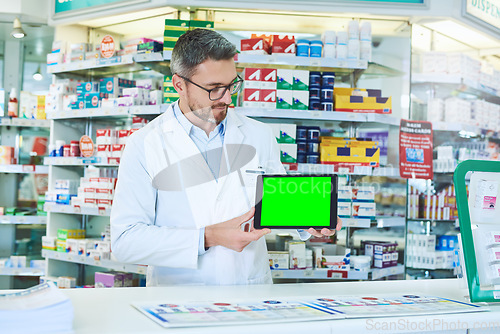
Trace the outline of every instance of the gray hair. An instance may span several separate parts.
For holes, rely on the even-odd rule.
[[[172,74],[177,74],[184,77],[189,78],[195,73],[196,67],[208,59],[217,61],[222,60],[227,60],[233,58],[237,51],[235,46],[220,34],[212,30],[199,28],[187,32],[179,37],[172,52],[170,67]]]

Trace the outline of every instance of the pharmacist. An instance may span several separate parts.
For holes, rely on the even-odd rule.
[[[237,51],[234,45],[215,31],[196,29],[186,33],[179,38],[172,53],[171,65],[173,86],[179,95],[179,100],[170,106],[167,111],[129,138],[121,160],[111,217],[112,254],[121,262],[148,265],[147,285],[198,284],[223,285],[272,283],[264,235],[270,233],[269,229],[256,230],[251,227],[254,210],[256,172],[284,173],[276,140],[269,126],[227,110],[232,95],[241,89],[242,80],[237,74],[233,58]],[[317,236],[331,236],[335,231],[328,230],[316,231],[310,228],[309,232]]]

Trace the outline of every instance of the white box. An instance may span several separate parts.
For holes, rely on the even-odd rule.
[[[68,238],[67,240],[66,238],[66,253],[73,254],[78,254],[78,250],[79,244],[80,239],[72,239]]]
[[[293,86],[293,90],[301,90],[308,91],[309,89],[309,71],[307,70],[293,70],[293,80],[294,84]],[[299,89],[297,89],[297,83],[299,83],[304,86],[303,88]]]
[[[277,109],[292,109],[293,103],[293,91],[291,90],[282,90],[278,89],[276,92],[277,95],[276,100],[277,101],[276,106]]]
[[[305,242],[289,242],[288,245],[290,265],[289,266],[290,269],[305,269],[306,267],[306,253]]]
[[[293,103],[292,105],[293,109],[306,110],[310,109],[309,108],[309,91],[297,90],[293,90]]]
[[[341,199],[346,200],[352,200],[353,196],[352,187],[350,186],[339,186],[338,189],[337,195],[339,200]]]
[[[296,141],[296,124],[287,124],[281,123],[283,124],[279,124],[280,132],[280,142],[285,143],[295,143]]]
[[[343,216],[350,217],[352,213],[352,206],[351,202],[338,202],[337,205],[337,212],[338,216]]]
[[[293,70],[289,69],[277,69],[277,89],[282,90],[292,90],[293,88]]]
[[[275,270],[282,270],[289,269],[289,253],[287,252],[269,251],[268,253],[269,257],[269,261],[270,269]]]
[[[374,203],[366,202],[353,202],[352,205],[352,217],[361,218],[371,218],[376,216],[376,204]]]
[[[281,162],[289,163],[293,163],[297,162],[297,144],[279,144],[281,156]]]
[[[367,186],[363,186],[365,187],[353,187],[352,190],[352,198],[353,200],[366,201],[374,201],[375,199],[375,187]]]
[[[95,249],[95,240],[91,239],[80,239],[78,240],[78,244],[77,251],[78,255],[85,256],[89,256],[90,252],[90,251]]]

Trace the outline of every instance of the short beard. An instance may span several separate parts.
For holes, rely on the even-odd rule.
[[[224,120],[227,114],[227,111],[228,105],[224,103],[218,103],[217,105],[207,107],[199,108],[198,108],[193,105],[189,105],[190,110],[192,111],[195,116],[204,121],[214,124],[218,125],[219,124]],[[224,110],[223,115],[222,119],[218,120],[212,111],[213,106],[214,108],[225,107],[225,112]]]

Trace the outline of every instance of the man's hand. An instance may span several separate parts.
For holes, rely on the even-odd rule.
[[[330,230],[326,228],[320,229],[322,230],[317,230],[313,228],[309,228],[307,231],[307,232],[316,237],[320,238],[325,237],[329,237],[335,234],[337,232],[335,231],[340,231],[342,227],[342,220],[338,217],[337,216],[337,221],[336,230]]]
[[[255,211],[254,207],[251,210],[241,216],[232,219],[224,222],[208,226],[205,227],[205,247],[219,246],[218,245],[240,252],[251,242],[259,239],[272,231],[269,229],[264,229],[258,230],[254,229],[252,224],[248,231],[243,231],[241,226],[253,218]]]

